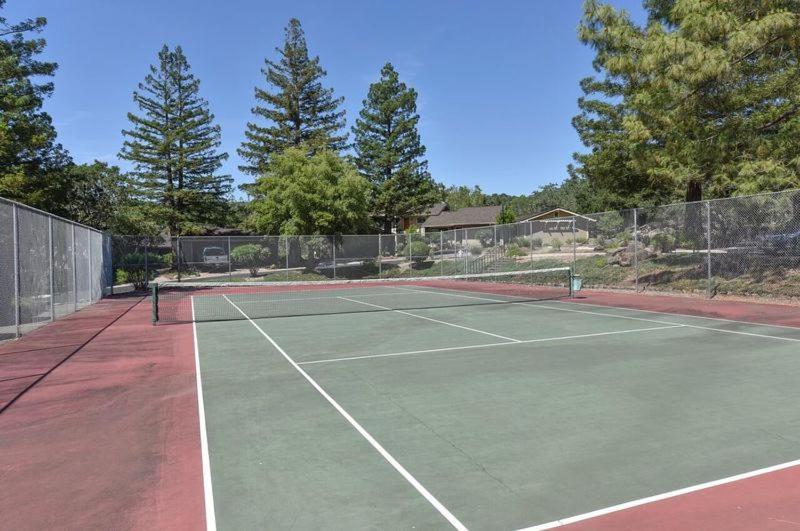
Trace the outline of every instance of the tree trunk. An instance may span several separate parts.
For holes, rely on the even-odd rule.
[[[684,239],[691,242],[694,249],[701,247],[705,237],[705,220],[704,211],[702,203],[702,181],[693,179],[687,182],[686,197],[687,204],[686,206],[684,224]]]

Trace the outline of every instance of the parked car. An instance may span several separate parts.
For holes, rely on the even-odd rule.
[[[778,233],[761,236],[757,241],[758,250],[762,253],[772,255],[779,255],[800,256],[800,231]]]
[[[210,247],[204,247],[202,253],[203,263],[207,265],[218,265],[227,264],[229,260],[227,252],[221,247],[212,246]]]

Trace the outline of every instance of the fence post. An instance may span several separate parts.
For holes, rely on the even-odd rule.
[[[633,208],[633,228],[634,250],[634,257],[635,279],[635,292],[638,293],[639,291],[639,274],[638,251],[638,208]]]
[[[533,254],[533,221],[528,221],[529,229],[529,253],[530,269],[533,270],[534,259]]]
[[[335,236],[332,236],[332,246],[333,268],[333,278],[335,281],[336,277],[336,251]]]
[[[285,235],[284,238],[285,261],[286,272],[285,273],[285,277],[288,281],[289,277],[289,240],[288,235]]]
[[[149,247],[147,242],[145,240],[144,249],[144,260],[146,285],[148,284],[150,280],[149,275]]]
[[[181,271],[182,253],[180,236],[176,236],[176,246],[177,254],[176,258],[177,262],[176,261],[177,267],[177,281],[180,282],[181,280]]]
[[[711,218],[710,201],[705,201],[706,209],[706,220],[707,228],[706,226],[707,249],[707,298],[712,298],[712,267],[711,244]]]
[[[93,264],[92,241],[92,233],[91,229],[86,229],[88,237],[88,247],[89,267],[87,268],[88,272],[89,280],[89,303],[94,302],[93,279],[94,281],[93,269],[94,265]]]
[[[20,295],[20,279],[19,256],[18,217],[18,210],[16,204],[12,204],[13,245],[14,302],[15,337],[20,337],[20,314],[21,310]]]
[[[573,256],[572,269],[574,274],[576,269],[577,255],[576,227],[577,217],[573,215],[572,224],[572,240]]]
[[[232,280],[232,271],[231,242],[231,238],[229,235],[227,238],[227,256],[228,266],[229,280]]]
[[[443,232],[445,232],[441,230],[439,231],[440,235],[439,253],[440,255],[440,273],[443,277],[444,273],[444,257],[443,236]]]
[[[71,224],[72,246],[72,261],[73,283],[73,311],[77,311],[78,301],[77,269],[77,254],[76,249],[75,226],[74,224]]]
[[[54,256],[53,233],[53,218],[48,215],[48,228],[49,250],[49,283],[50,305],[51,321],[55,321],[54,290]]]
[[[382,278],[382,234],[378,234],[378,260],[379,278]]]

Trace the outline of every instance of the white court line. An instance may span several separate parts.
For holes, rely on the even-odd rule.
[[[602,336],[661,330],[684,327],[684,325],[676,324],[671,325],[646,328],[594,333],[578,335],[532,339],[507,342],[441,348],[368,355],[356,356],[307,361],[297,363],[300,365],[307,365],[376,358],[403,356],[430,353],[446,352],[469,349],[475,349],[532,343],[575,339]]]
[[[333,296],[321,297],[297,297],[273,299],[247,300],[243,301],[237,301],[237,304],[255,304],[276,303],[298,301],[327,300],[333,300],[340,299],[341,295],[331,295]],[[348,294],[347,297],[356,297],[360,298],[367,297],[388,296],[409,295],[413,295],[414,293],[410,291],[402,292],[398,292],[393,292],[374,293],[360,294]],[[249,295],[244,293],[238,295]],[[238,294],[230,294],[235,296]]]
[[[449,322],[415,314],[409,312],[375,304],[348,298],[341,295],[340,299],[355,303],[390,311],[417,318],[422,319],[441,324],[483,334],[513,342],[520,342],[520,340],[485,331],[464,326]]]
[[[639,312],[668,316],[686,317],[711,320],[725,322],[744,324],[767,327],[778,328],[800,331],[800,327],[784,325],[761,323],[753,321],[736,320],[723,318],[696,315],[679,313],[675,313],[624,307],[625,306],[616,306],[604,305],[582,302],[553,301],[565,304],[578,304],[586,306],[601,308],[618,309]]]
[[[645,318],[621,315],[585,310],[579,310],[571,308],[557,307],[550,306],[543,304],[534,304],[527,302],[483,297],[468,295],[464,295],[460,293],[451,293],[448,291],[430,291],[401,287],[397,289],[404,289],[421,293],[428,293],[480,300],[490,301],[500,303],[506,303],[538,309],[542,309],[583,314],[663,324],[678,324],[672,322]],[[748,332],[722,329],[692,324],[683,324],[684,327],[738,335],[770,339],[793,342],[800,342],[800,339]],[[503,296],[518,298],[522,297],[510,295]],[[615,309],[624,309],[626,308],[608,307]],[[438,288],[437,289],[445,290],[448,288]],[[666,314],[668,315],[679,316],[675,314]],[[563,304],[565,302],[557,301]],[[683,316],[691,318],[692,316]]]
[[[466,527],[413,476],[362,426],[307,373],[252,319],[225,295],[222,296],[251,323],[294,368],[323,396],[327,402],[332,405],[363,438],[410,484],[456,529],[460,531],[467,531]]]
[[[202,470],[203,476],[206,529],[209,531],[216,531],[216,523],[214,502],[210,463],[209,450],[207,435],[200,363],[199,356],[199,344],[197,334],[197,322],[195,318],[194,297],[191,297],[192,322],[193,330],[195,365],[197,396],[201,451]]]
[[[518,531],[542,531],[559,527],[635,507],[722,485],[774,472],[800,465],[800,460],[792,461],[752,471],[668,492],[612,506],[578,515],[524,528]]]

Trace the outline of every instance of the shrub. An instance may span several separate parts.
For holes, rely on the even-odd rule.
[[[431,250],[430,246],[426,242],[422,241],[412,241],[410,245],[410,250],[411,256],[413,261],[418,264],[423,262],[429,258]]]
[[[525,237],[516,237],[511,240],[511,243],[516,245],[521,248],[529,248],[531,245],[531,241],[529,238]]]
[[[133,252],[124,255],[115,262],[116,272],[116,279],[118,283],[131,283],[135,290],[144,290],[148,288],[150,278],[155,271],[155,267],[163,261],[162,256],[154,253]],[[153,264],[149,269],[146,265]]]
[[[555,251],[560,251],[561,249],[562,243],[560,239],[553,239],[550,243],[550,247]]]
[[[254,277],[258,275],[260,266],[269,258],[269,250],[257,244],[245,244],[232,249],[231,254],[231,261],[235,264],[244,266],[249,269],[250,274]]]
[[[475,256],[479,256],[483,253],[483,248],[479,245],[472,245],[470,248],[470,254],[474,255]]]
[[[665,233],[659,233],[652,236],[650,242],[657,250],[663,253],[674,251],[675,247],[675,237],[669,234]]]
[[[512,243],[507,246],[506,251],[506,255],[510,257],[517,257],[526,256],[527,253],[520,248],[517,244]]]
[[[576,242],[579,244],[583,245],[587,244],[589,240],[587,236],[580,236],[576,238]]]
[[[534,249],[538,248],[542,248],[543,242],[542,238],[538,237],[534,238],[532,238],[531,243],[531,244]]]
[[[476,232],[474,237],[478,239],[483,247],[488,247],[493,245],[494,233],[494,229],[481,229]]]

